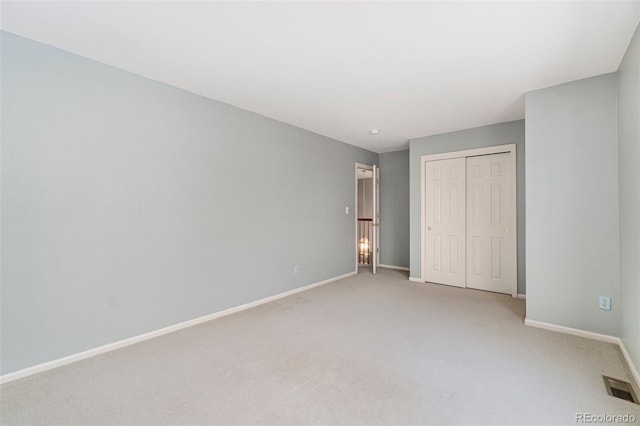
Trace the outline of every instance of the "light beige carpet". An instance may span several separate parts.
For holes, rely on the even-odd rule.
[[[1,424],[85,425],[102,424],[124,425],[349,424],[576,424],[576,413],[607,414],[633,414],[640,423],[640,406],[607,396],[601,375],[630,379],[617,346],[523,326],[525,302],[497,294],[407,281],[406,273],[383,269],[376,277],[365,271],[361,274],[243,312],[2,386],[1,393]]]

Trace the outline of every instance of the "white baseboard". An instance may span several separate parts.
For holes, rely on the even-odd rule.
[[[415,282],[424,283],[424,282],[421,278],[417,277],[408,277],[409,281]]]
[[[411,269],[407,267],[406,267],[383,264],[380,264],[379,267],[389,269],[405,271],[409,271]]]
[[[78,353],[54,360],[46,362],[14,372],[0,376],[0,384],[7,383],[42,372],[69,364],[98,355],[128,346],[163,335],[206,322],[225,316],[245,310],[317,287],[351,276],[356,275],[358,271],[354,271],[338,276],[334,277],[305,286],[224,310],[186,321],[136,336]]]
[[[588,338],[589,339],[601,341],[618,345],[621,351],[629,369],[637,385],[640,386],[640,376],[623,342],[619,337],[597,333],[587,331],[553,324],[529,319],[525,319],[524,323],[528,326],[539,328],[571,335]]]
[[[636,382],[637,387],[640,388],[640,374],[636,368],[632,359],[626,348],[621,338],[619,345],[622,353],[627,363],[627,365],[633,376]]]
[[[520,299],[526,299],[526,294],[517,294],[517,298]]]
[[[619,338],[614,336],[591,332],[579,329],[533,320],[525,319],[524,323],[528,326],[544,329],[591,339],[611,343],[617,344],[621,341]]]

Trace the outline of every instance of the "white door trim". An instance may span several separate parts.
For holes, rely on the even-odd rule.
[[[354,202],[353,213],[354,217],[355,245],[354,243],[355,251],[355,272],[357,273],[359,268],[358,255],[359,251],[358,249],[359,245],[358,232],[358,175],[358,169],[362,169],[369,170],[373,171],[373,165],[368,165],[356,162],[354,171],[355,187]]]
[[[374,164],[373,167],[372,195],[372,234],[372,242],[373,240],[372,249],[373,254],[372,259],[372,272],[375,276],[377,272],[377,267],[379,263],[379,248],[380,244],[379,239],[379,228],[380,224],[379,213],[379,167]]]
[[[515,269],[517,278],[517,185],[516,156],[516,144],[507,144],[473,149],[434,154],[426,155],[421,156],[421,175],[420,179],[421,195],[420,212],[421,222],[420,230],[421,236],[421,281],[426,282],[425,274],[426,270],[426,240],[424,231],[425,227],[426,199],[427,199],[425,182],[426,172],[426,163],[429,161],[494,154],[503,153],[511,153],[512,189],[514,195],[512,201],[512,206],[514,214],[515,226],[516,232],[512,233],[514,248],[516,251],[516,262]],[[512,292],[512,296],[517,298],[517,280],[516,278]]]

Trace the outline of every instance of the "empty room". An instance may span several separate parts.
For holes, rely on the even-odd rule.
[[[638,424],[640,413],[640,1],[577,1],[333,1],[4,1],[0,2],[0,424],[5,425],[461,425]]]

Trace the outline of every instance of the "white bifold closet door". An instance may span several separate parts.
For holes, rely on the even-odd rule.
[[[431,161],[426,162],[426,201],[425,205],[426,281],[461,287],[467,287],[496,292],[511,294],[516,280],[516,252],[513,235],[515,220],[513,208],[513,175],[511,154],[505,153]]]
[[[465,157],[427,162],[426,171],[427,198],[426,203],[426,242],[427,252],[426,273],[427,281],[437,283],[465,287],[465,161]]]
[[[512,207],[512,186],[511,155],[507,153],[467,158],[467,218],[466,222],[467,262],[466,286],[472,288],[511,294],[515,278],[516,252],[511,233],[516,231],[511,228],[515,222]]]

